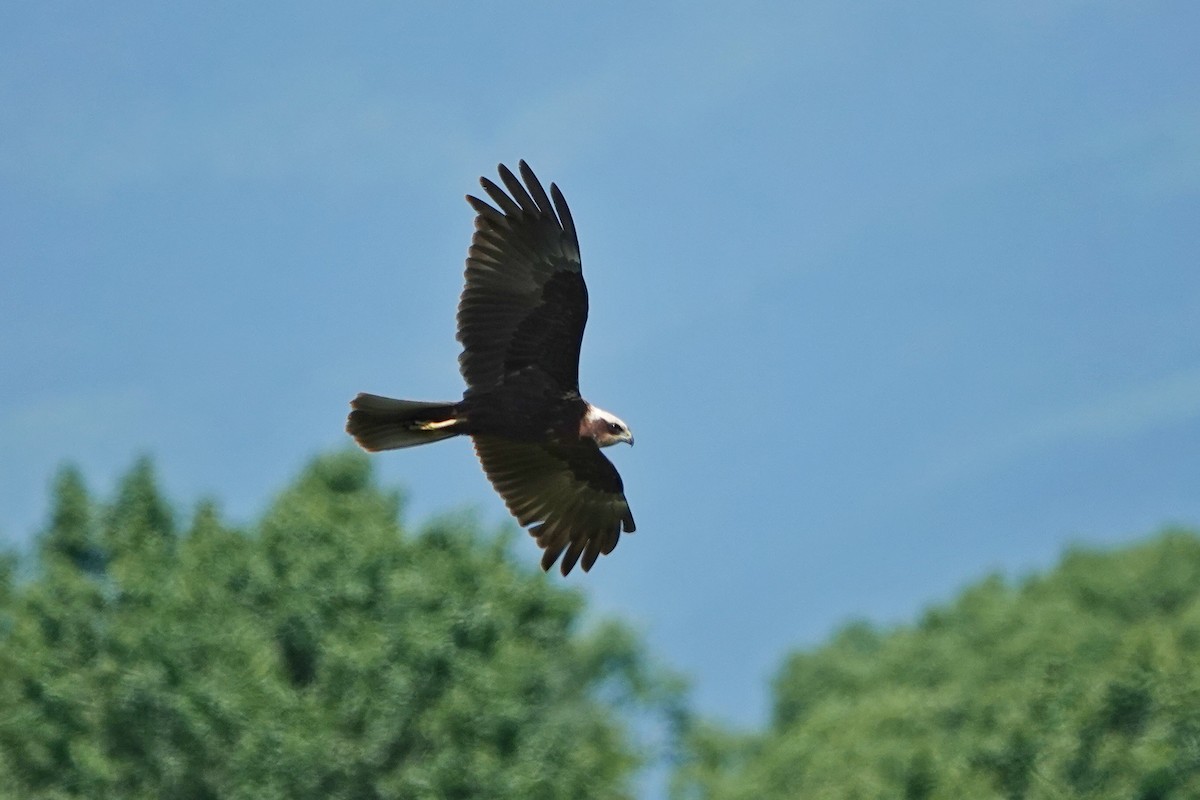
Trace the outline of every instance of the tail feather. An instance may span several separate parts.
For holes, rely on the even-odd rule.
[[[457,417],[457,404],[400,400],[360,392],[351,403],[352,410],[347,419],[346,430],[363,449],[370,451],[376,451],[403,448],[436,442],[462,433],[460,422]]]

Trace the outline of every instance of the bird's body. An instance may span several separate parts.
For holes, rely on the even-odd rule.
[[[498,170],[508,193],[484,177],[481,184],[498,208],[471,196],[467,198],[477,214],[458,313],[458,339],[463,345],[459,368],[468,387],[457,403],[428,403],[361,394],[354,399],[346,428],[361,446],[372,451],[416,446],[460,435],[471,436],[485,473],[521,525],[528,526],[544,551],[542,567],[548,569],[562,556],[560,568],[565,576],[578,560],[586,572],[600,555],[612,552],[621,533],[636,529],[618,472],[598,448],[634,440],[625,423],[581,398],[578,385],[578,359],[589,307],[574,224],[564,198],[552,183],[549,197],[525,162],[520,163],[521,182],[502,164]]]

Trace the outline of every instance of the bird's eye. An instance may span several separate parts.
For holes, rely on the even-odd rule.
[[[609,432],[615,434],[621,432],[621,426],[616,423],[609,423],[608,428]]]

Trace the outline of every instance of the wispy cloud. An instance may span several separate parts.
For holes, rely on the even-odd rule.
[[[1068,440],[1109,439],[1125,438],[1200,417],[1200,366],[1180,371],[1151,382],[1123,388],[1100,399],[1040,418],[1028,426],[1021,437],[1032,446]]]
[[[783,24],[773,15],[758,17],[749,13],[739,16],[734,26],[718,15],[671,16],[662,26],[630,31],[605,43],[594,58],[594,65],[567,84],[534,97],[490,135],[508,150],[531,150],[566,160],[581,152],[596,151],[630,133],[671,138],[694,135],[697,120],[757,83],[795,65],[796,60],[815,61],[842,57],[813,19],[807,25]]]
[[[1115,441],[1131,438],[1200,418],[1200,366],[1194,366],[1151,381],[1123,387],[1096,398],[1067,407],[1048,410],[1044,413],[1012,424],[989,428],[976,439],[960,439],[949,449],[919,465],[895,488],[902,493],[933,491],[988,471],[1002,468],[1022,459],[1036,456],[1052,448],[1077,443]]]
[[[306,180],[356,184],[390,178],[409,169],[418,170],[430,151],[454,136],[458,112],[432,94],[402,96],[371,86],[357,76],[327,67],[323,71],[265,77],[232,96],[195,94],[124,97],[90,103],[73,88],[49,91],[33,100],[0,94],[0,99],[19,104],[20,125],[0,126],[0,175],[12,185],[85,197],[102,196],[121,187],[190,181],[268,180],[300,175]]]

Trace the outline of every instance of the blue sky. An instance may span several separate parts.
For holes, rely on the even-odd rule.
[[[1200,517],[1200,67],[1194,51],[1200,8],[1193,3],[1001,2],[980,3],[504,4],[207,4],[9,4],[0,20],[0,538],[20,545],[44,522],[48,482],[60,463],[77,462],[102,494],[141,452],[155,456],[167,491],[185,505],[215,495],[233,521],[248,522],[312,455],[343,445],[347,400],[360,390],[428,400],[459,396],[454,319],[478,176],[522,158],[565,191],[578,226],[593,306],[581,365],[585,396],[630,422],[639,445],[614,452],[640,528],[588,575],[571,575],[599,611],[633,621],[663,661],[691,675],[698,710],[743,726],[765,719],[769,678],[789,648],[815,643],[849,618],[900,622],[993,569],[1018,574],[1051,564],[1068,542],[1115,544]],[[490,528],[509,519],[462,440],[375,458],[384,481],[407,489],[412,523],[466,505]]]

